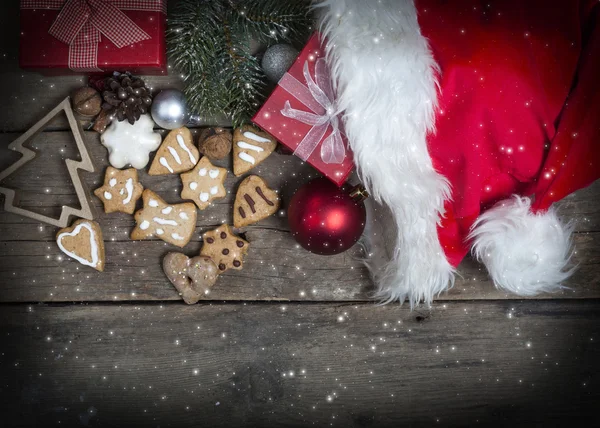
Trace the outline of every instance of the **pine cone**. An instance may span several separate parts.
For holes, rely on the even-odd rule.
[[[141,116],[149,111],[152,100],[150,90],[145,86],[145,82],[141,78],[133,76],[130,73],[116,74],[105,80],[105,89],[103,93],[104,102],[102,108],[108,111],[116,117],[119,122],[127,119],[129,123],[133,125]]]

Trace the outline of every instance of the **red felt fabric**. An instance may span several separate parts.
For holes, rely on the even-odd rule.
[[[516,193],[534,198],[533,210],[546,210],[552,203],[600,178],[600,31],[598,24],[600,5],[597,1],[488,0],[476,1],[417,0],[416,4],[421,32],[429,41],[434,57],[441,68],[439,106],[436,118],[437,133],[428,136],[428,147],[436,170],[448,179],[452,187],[452,201],[446,204],[447,214],[438,229],[438,236],[450,262],[456,267],[470,249],[466,238],[473,223],[481,212],[495,203]]]

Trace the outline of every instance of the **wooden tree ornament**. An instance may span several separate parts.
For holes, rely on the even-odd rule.
[[[60,218],[56,219],[15,206],[18,201],[18,196],[15,190],[0,186],[0,193],[5,195],[4,211],[17,214],[59,227],[64,228],[68,226],[70,216],[72,215],[93,221],[93,212],[88,199],[89,193],[80,179],[78,169],[94,173],[94,168],[84,143],[80,125],[74,117],[69,96],[20,137],[11,143],[8,148],[23,155],[19,160],[0,173],[0,183],[36,156],[36,151],[25,146],[57,115],[62,111],[64,111],[81,157],[81,162],[70,159],[65,160],[68,170],[80,204],[81,210],[66,206],[62,207]]]

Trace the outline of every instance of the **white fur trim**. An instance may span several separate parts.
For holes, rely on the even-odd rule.
[[[421,35],[414,2],[406,0],[382,0],[375,3],[363,0],[328,0],[315,5],[321,12],[321,31],[328,38],[327,55],[338,92],[338,108],[345,111],[344,119],[345,131],[354,154],[359,176],[376,201],[385,204],[376,210],[385,212],[388,206],[392,215],[383,216],[381,221],[370,225],[366,245],[371,255],[368,264],[378,289],[376,296],[385,302],[409,300],[411,307],[422,301],[428,303],[453,283],[453,268],[447,261],[438,239],[436,226],[443,212],[443,204],[450,194],[449,183],[434,170],[427,148],[426,135],[433,131],[438,86],[436,78],[438,70],[425,38]],[[387,248],[380,241],[391,237],[392,245]]]
[[[473,226],[469,239],[473,239],[473,254],[480,261],[484,263],[497,287],[522,296],[532,296],[542,292],[551,292],[563,288],[560,284],[571,275],[574,269],[566,270],[570,258],[572,226],[561,222],[552,208],[545,213],[534,214],[530,211],[531,199],[514,196],[512,199],[500,202],[480,216]]]

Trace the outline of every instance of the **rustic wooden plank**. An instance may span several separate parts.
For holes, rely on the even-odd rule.
[[[180,250],[161,241],[133,242],[106,241],[107,264],[103,273],[86,268],[62,255],[53,242],[24,241],[0,243],[0,302],[37,302],[144,300],[178,300],[179,296],[163,274],[160,265],[162,258],[167,252]],[[225,272],[205,300],[363,301],[371,299],[372,283],[357,257],[360,253],[358,247],[344,254],[325,258],[299,249],[288,232],[273,229],[251,228],[244,235],[252,244],[243,270]],[[571,288],[557,293],[540,295],[536,298],[598,298],[600,278],[600,233],[577,234],[575,240],[579,250],[574,261],[580,263],[577,273],[566,284]],[[488,278],[486,270],[471,260],[466,260],[459,269],[462,276],[450,291],[439,296],[440,300],[515,299],[520,297],[496,290]],[[191,256],[198,253],[201,245],[197,240],[186,247],[185,253]]]
[[[286,426],[327,425],[350,427],[383,426],[424,426],[439,423],[445,426],[497,425],[508,426],[557,425],[587,422],[586,427],[600,424],[596,406],[600,397],[598,374],[600,322],[600,303],[591,301],[518,301],[437,303],[431,312],[412,312],[397,306],[350,305],[210,304],[188,307],[182,304],[93,305],[60,307],[37,305],[2,306],[0,313],[0,376],[3,395],[0,406],[5,426],[37,426],[41,423],[64,426]]]
[[[107,244],[107,264],[105,273],[98,273],[63,257],[54,243],[56,228],[14,215],[0,212],[0,272],[4,273],[0,279],[0,301],[61,301],[178,299],[177,294],[161,272],[160,262],[165,253],[177,249],[160,241],[131,242],[128,237],[134,225],[132,216],[120,213],[108,215],[103,213],[101,202],[93,196]],[[361,254],[359,247],[339,256],[326,257],[310,254],[297,245],[290,235],[283,213],[244,229],[252,247],[244,271],[225,274],[207,298],[221,300],[313,300],[352,301],[369,299],[372,286],[367,273],[358,259]],[[43,148],[35,160],[7,180],[5,184],[22,190],[21,205],[48,214],[58,215],[61,205],[75,202],[76,198],[64,167],[64,158],[78,158],[66,132],[48,132],[40,135],[33,145]],[[600,182],[566,199],[559,208],[564,216],[576,220],[576,227],[581,233],[576,238],[579,251],[575,259],[580,265],[579,273],[568,283],[573,289],[542,297],[588,298],[599,297],[598,233],[593,232],[600,221],[600,204],[594,196],[600,188]],[[314,170],[296,157],[274,154],[255,169],[273,188],[281,190],[284,206],[298,186],[315,176]],[[493,288],[484,269],[468,259],[459,269],[463,277],[443,299],[479,299],[516,298]],[[199,213],[198,226],[192,241],[185,249],[186,254],[195,255],[200,247],[199,240],[202,232],[222,222],[231,222],[231,206],[239,179],[230,174],[225,184],[230,194],[210,208]],[[97,133],[88,132],[85,137],[90,153],[98,168],[96,172],[82,174],[83,181],[92,190],[103,181],[106,151],[99,142]],[[177,176],[152,177],[140,170],[140,180],[146,186],[156,191],[169,202],[178,202],[181,183]],[[15,134],[0,135],[0,168],[7,166],[19,156],[5,149]],[[217,163],[231,169],[230,160]]]

